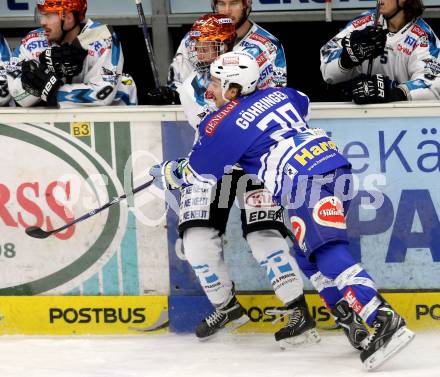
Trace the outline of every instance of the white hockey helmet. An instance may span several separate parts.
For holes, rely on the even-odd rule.
[[[241,86],[241,95],[247,95],[255,91],[260,76],[259,65],[253,56],[245,52],[240,51],[240,52],[231,51],[220,56],[210,65],[210,72],[211,76],[219,79],[222,90],[223,99],[227,100],[225,94],[231,84],[237,84]]]

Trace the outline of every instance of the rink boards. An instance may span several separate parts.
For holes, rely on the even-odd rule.
[[[166,211],[163,193],[148,188],[118,205],[45,240],[36,240],[25,235],[24,228],[35,224],[49,230],[61,226],[146,182],[148,168],[161,160],[184,156],[191,148],[194,132],[186,122],[180,107],[171,107],[105,108],[85,110],[0,109],[0,135],[2,180],[0,184],[0,219],[3,225],[0,246],[0,333],[17,334],[130,334],[169,330],[180,332],[192,331],[196,322],[212,310],[182,252],[176,230],[178,197],[167,197],[170,209]],[[440,129],[436,126],[440,120],[440,107],[431,103],[356,107],[346,104],[312,104],[311,126],[325,128],[352,163],[359,182],[359,194],[354,198],[347,221],[353,255],[366,266],[381,290],[404,293],[384,294],[414,328],[438,328],[440,316],[440,221]],[[284,323],[264,314],[265,308],[282,305],[273,297],[264,271],[259,268],[241,234],[238,209],[233,207],[224,239],[225,260],[238,291],[247,293],[240,298],[252,320],[241,331],[272,331]],[[310,305],[319,327],[332,326],[331,318],[317,295],[307,295]],[[305,281],[305,289],[312,290],[310,283]]]
[[[51,296],[2,296],[0,314],[0,334],[47,335],[79,335],[92,334],[99,335],[122,334],[142,335],[151,333],[174,332],[193,332],[196,325],[203,317],[211,312],[212,308],[204,296],[169,297],[165,296]],[[409,327],[415,330],[425,330],[440,329],[440,293],[385,293],[384,296],[406,320]],[[237,331],[248,333],[273,332],[284,325],[284,320],[278,315],[267,315],[264,311],[282,306],[276,296],[262,293],[257,295],[239,295],[238,297],[251,320]],[[305,294],[311,312],[317,323],[318,329],[325,331],[331,329],[334,325],[333,319],[317,294]]]

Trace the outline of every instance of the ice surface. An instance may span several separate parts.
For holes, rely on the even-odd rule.
[[[440,377],[440,334],[436,332],[417,333],[414,341],[393,359],[374,372],[367,372],[362,369],[358,352],[351,348],[343,334],[339,332],[321,332],[322,340],[319,344],[303,345],[289,351],[281,351],[275,343],[271,334],[223,334],[206,342],[200,342],[192,335],[160,334],[148,334],[136,336],[38,337],[4,336],[0,338],[0,377],[172,377],[248,377],[319,377],[385,376],[408,377]]]

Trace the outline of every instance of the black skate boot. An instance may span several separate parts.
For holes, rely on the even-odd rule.
[[[405,347],[414,338],[415,334],[407,328],[404,319],[398,314],[388,305],[384,305],[378,309],[377,316],[373,323],[374,331],[370,337],[366,349],[361,352],[360,357],[364,367],[368,370],[374,370]]]
[[[246,311],[237,300],[234,295],[231,300],[223,307],[216,308],[216,310],[197,325],[195,333],[197,337],[204,340],[207,339],[213,335],[218,331],[226,327],[230,330],[233,330],[242,326],[250,320],[246,313]]]
[[[349,305],[345,300],[340,300],[335,307],[331,309],[331,313],[336,317],[335,321],[343,330],[350,343],[355,349],[359,350],[363,350],[366,346],[369,333],[367,329],[363,323],[360,317]]]
[[[287,322],[284,327],[275,333],[275,339],[280,345],[281,349],[285,349],[305,342],[316,343],[320,341],[319,335],[315,329],[316,324],[309,311],[303,295],[283,308],[277,309],[266,310],[266,314],[270,315],[281,314],[280,318],[276,319],[273,323],[277,322],[287,316]]]

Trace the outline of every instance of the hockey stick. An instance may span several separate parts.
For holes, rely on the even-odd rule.
[[[375,31],[377,29],[379,16],[380,2],[382,0],[377,0],[375,14],[374,27]],[[371,77],[373,62],[374,58],[371,57],[368,62],[367,77]]]
[[[39,227],[35,226],[32,226],[25,229],[26,234],[34,238],[44,239],[54,234],[62,231],[66,229],[75,224],[94,216],[95,215],[126,198],[128,198],[126,194],[120,196],[115,198],[101,207],[93,210],[76,219],[69,223],[68,223],[61,227],[50,231],[45,231]],[[154,179],[153,179],[136,188],[134,188],[131,194],[134,194],[148,187],[153,183]]]
[[[113,31],[111,27],[107,25],[101,25],[94,28],[88,28],[85,32],[78,35],[72,43],[73,46],[84,49],[84,50],[88,50],[90,44],[94,42],[99,40],[111,38]]]
[[[156,89],[160,89],[160,84],[158,70],[156,63],[150,38],[142,4],[142,0],[135,0],[136,5],[143,32],[145,42],[152,71]]]
[[[325,21],[328,22],[332,22],[332,0],[325,0]]]

